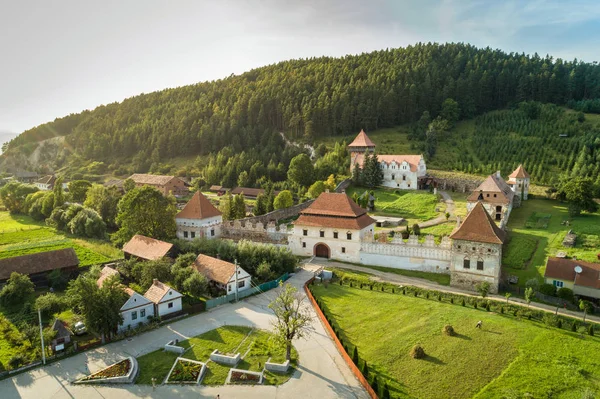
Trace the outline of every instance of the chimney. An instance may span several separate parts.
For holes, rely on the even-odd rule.
[[[325,192],[328,193],[331,191],[328,189],[326,189]]]
[[[498,170],[496,173],[497,178],[501,178],[501,172]]]
[[[460,218],[461,217],[457,215],[456,218],[456,226],[457,228],[460,227],[461,222]]]
[[[154,278],[153,281],[153,285],[156,285],[158,283],[158,279]]]

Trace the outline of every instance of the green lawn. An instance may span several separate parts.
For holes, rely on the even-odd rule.
[[[443,302],[413,296],[378,292],[331,284],[313,286],[314,292],[336,324],[341,328],[344,341],[350,348],[357,346],[360,357],[368,362],[370,374],[376,373],[384,380],[388,380],[392,398],[523,398],[581,398],[585,389],[600,394],[600,338],[549,327],[541,323]],[[420,344],[427,354],[426,358],[417,361],[408,355],[414,344]],[[458,335],[453,337],[442,334],[442,328],[447,324],[452,325]],[[475,325],[481,319],[484,329],[476,329]]]
[[[510,231],[510,240],[503,254],[503,265],[508,273],[519,277],[519,285],[524,286],[527,280],[531,278],[543,279],[546,261],[548,256],[556,256],[557,252],[564,251],[570,256],[576,256],[580,259],[592,262],[598,261],[597,256],[600,251],[600,213],[586,214],[570,219],[567,210],[566,204],[554,200],[534,199],[523,201],[520,208],[513,209],[508,224]],[[562,246],[562,240],[571,228],[578,236],[575,248],[566,248]],[[570,226],[561,224],[564,220],[570,220]]]
[[[273,361],[282,361],[286,358],[284,349],[275,344],[272,334],[265,331],[252,329],[248,327],[236,326],[225,326],[208,332],[181,342],[177,345],[190,349],[181,356],[189,359],[207,362],[207,372],[201,384],[208,385],[224,385],[229,369],[230,368],[208,360],[213,350],[217,349],[224,353],[241,353],[243,358],[236,368],[254,371],[261,371],[265,362],[271,357]],[[140,368],[140,372],[136,384],[150,384],[153,376],[160,382],[165,378],[178,355],[158,350],[137,358]],[[265,372],[265,384],[278,385],[288,380],[292,371],[285,375],[281,375]],[[293,350],[292,357],[294,366],[297,359],[297,352]]]
[[[375,204],[376,210],[370,214],[398,217],[404,217],[411,224],[432,219],[444,213],[445,209],[445,204],[439,202],[438,196],[432,194],[427,191],[387,189],[381,188],[373,189],[376,199]],[[367,189],[358,187],[349,187],[346,191],[351,197],[355,192],[360,195]],[[440,208],[440,212],[436,212],[436,207]]]
[[[419,271],[391,268],[383,267],[379,266],[363,265],[358,265],[367,269],[371,269],[383,272],[391,273],[400,275],[408,277],[412,277],[424,279],[446,286],[450,284],[450,275],[448,274],[435,273]],[[368,273],[368,270],[365,270],[365,273]]]

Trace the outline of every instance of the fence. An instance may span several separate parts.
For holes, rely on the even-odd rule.
[[[281,281],[285,281],[289,278],[289,274],[285,273],[280,277],[275,280],[270,281],[254,287],[238,292],[238,299],[242,299],[249,296],[267,291],[277,287]],[[210,309],[220,305],[234,301],[236,297],[235,293],[226,295],[211,299],[206,301],[206,310]]]

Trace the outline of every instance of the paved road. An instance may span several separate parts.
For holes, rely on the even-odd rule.
[[[408,285],[445,292],[477,297],[476,293],[455,287],[443,285],[424,279],[403,276],[393,273],[379,271],[371,268],[325,260],[318,258],[314,258],[310,263],[316,266],[333,267],[365,272],[372,274],[371,280],[381,282],[386,282],[397,285]],[[557,307],[536,302],[532,302],[529,308],[544,311],[551,313],[555,313]],[[575,318],[582,319],[583,315],[581,312],[577,312],[560,308],[558,312],[561,315]],[[506,302],[506,298],[502,295],[491,294],[486,298],[496,301]],[[521,298],[511,297],[509,302],[526,305],[525,300]],[[600,317],[589,315],[585,318],[600,323]]]
[[[87,399],[104,398],[215,398],[218,393],[221,399],[242,398],[246,399],[271,398],[368,398],[368,395],[348,368],[308,302],[306,306],[313,313],[312,333],[308,339],[299,340],[294,343],[300,358],[298,368],[289,381],[279,387],[267,386],[226,386],[214,387],[167,385],[158,386],[154,392],[152,387],[144,385],[94,386],[71,385],[70,382],[85,375],[85,363],[88,362],[90,371],[94,372],[129,355],[138,356],[159,349],[168,341],[175,338],[183,339],[197,335],[223,325],[243,325],[269,329],[273,315],[267,306],[275,295],[275,289],[263,294],[248,298],[234,305],[223,305],[212,310],[165,326],[129,339],[109,344],[95,350],[86,352],[42,368],[27,372],[0,382],[0,399],[30,398],[35,399],[58,398],[83,398]],[[310,264],[288,281],[300,289],[306,280],[312,276]]]

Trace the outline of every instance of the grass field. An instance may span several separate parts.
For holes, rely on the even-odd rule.
[[[405,218],[411,224],[432,219],[444,213],[445,208],[445,204],[439,202],[438,197],[426,191],[406,190],[400,190],[379,188],[373,190],[376,199],[375,204],[376,210],[370,214],[400,217]],[[359,195],[363,193],[366,189],[357,187],[349,187],[346,191],[351,197],[355,192]],[[436,212],[436,207],[440,207],[440,212]]]
[[[160,382],[164,379],[178,356],[207,363],[207,371],[202,383],[204,385],[224,385],[229,369],[230,368],[208,360],[210,355],[215,348],[224,353],[241,353],[242,359],[235,368],[254,371],[260,371],[270,356],[274,362],[283,362],[285,358],[285,349],[276,345],[272,335],[265,331],[252,329],[248,327],[238,326],[226,326],[208,332],[181,342],[177,345],[187,348],[191,348],[182,355],[166,352],[161,349],[137,358],[140,368],[140,373],[136,383],[141,384],[150,384],[153,376]],[[279,375],[265,371],[265,384],[274,385],[282,384],[290,378],[291,371],[285,375]],[[297,360],[297,354],[294,348],[292,355],[293,365]]]
[[[33,220],[29,216],[17,215],[12,215],[7,212],[0,212],[0,259],[8,258],[46,251],[68,248],[74,249],[80,261],[80,266],[88,266],[122,258],[122,252],[105,241],[90,239],[71,238],[62,233]]]
[[[433,398],[581,398],[585,390],[600,394],[600,338],[552,328],[540,323],[514,317],[432,300],[330,284],[326,289],[323,285],[313,285],[314,293],[343,331],[344,342],[357,346],[360,357],[368,362],[371,376],[374,372],[388,381],[392,398]],[[428,355],[422,360],[412,359],[408,353],[414,344],[420,344]],[[458,334],[452,338],[441,333],[445,324],[451,324]],[[484,323],[481,330],[473,328],[480,319]]]
[[[580,259],[592,262],[598,261],[597,256],[600,251],[600,214],[584,214],[572,219],[568,215],[566,204],[554,200],[530,199],[523,202],[520,208],[513,209],[508,224],[510,231],[510,240],[503,254],[503,265],[510,274],[519,276],[519,285],[524,286],[527,280],[532,278],[543,279],[546,261],[548,256],[554,256],[560,251],[565,251],[568,256],[576,256]],[[566,248],[562,246],[562,240],[571,228],[578,236],[576,246],[572,248]],[[569,226],[561,224],[565,219],[570,221]]]

